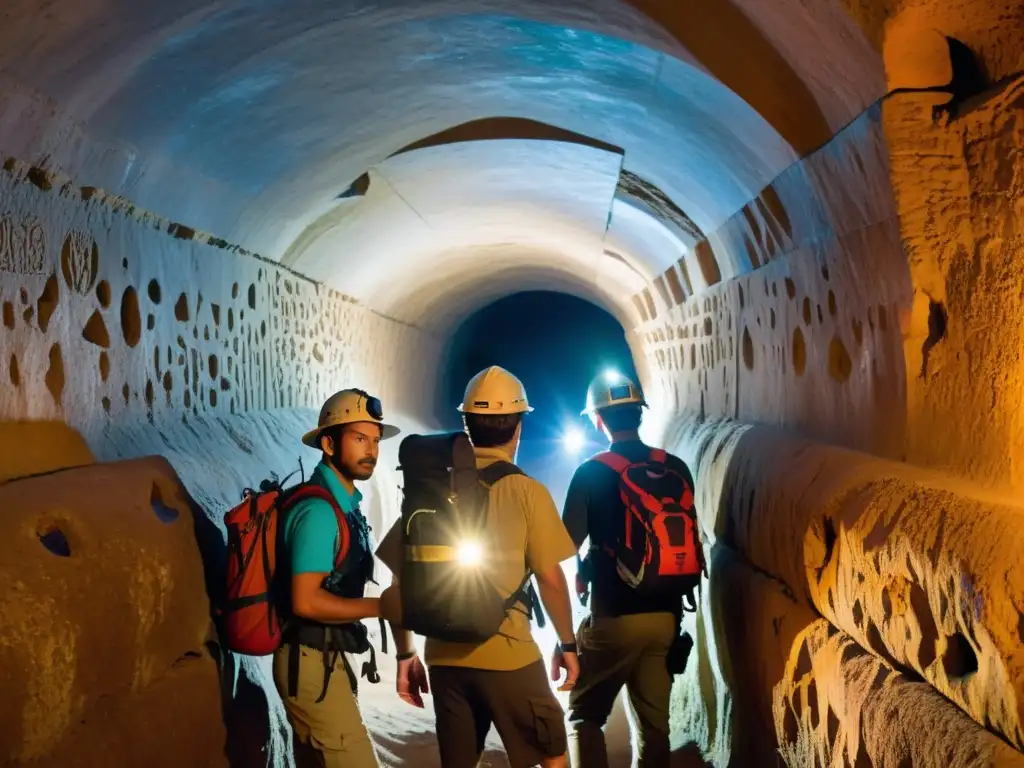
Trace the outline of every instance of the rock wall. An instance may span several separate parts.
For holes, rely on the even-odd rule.
[[[911,286],[891,189],[889,157],[879,106],[875,105],[823,148],[791,168],[662,277],[669,283],[693,285],[692,273],[699,267],[709,288],[691,296],[692,290],[647,293],[640,303],[647,308],[647,322],[640,328],[655,397],[668,413],[689,412],[785,426],[808,436],[892,458],[902,458],[905,435],[905,371],[900,324],[911,303]],[[739,276],[722,283],[718,263]]]
[[[841,754],[854,766],[862,745],[873,765],[928,764],[938,746],[954,765],[1016,765],[1022,757],[991,733],[1022,750],[1024,743],[1021,721],[1024,692],[1024,583],[1020,566],[1022,507],[980,494],[943,475],[800,439],[776,430],[724,421],[681,420],[670,429],[665,444],[695,468],[697,502],[709,546],[724,545],[737,551],[727,569],[713,569],[700,625],[695,627],[699,660],[682,680],[676,693],[678,721],[690,724],[697,743],[721,765],[729,764],[726,753],[741,748],[746,737],[729,740],[728,733],[756,734],[757,751],[764,754],[777,742],[789,765],[834,764]],[[738,568],[763,573],[784,600],[743,584],[752,578],[730,576]],[[896,731],[912,733],[926,717],[935,717],[937,731],[912,737],[901,747]],[[896,715],[913,702],[915,719],[907,721]],[[974,747],[978,755],[995,755],[992,762],[971,762]],[[806,707],[816,695],[815,715]],[[835,708],[830,722],[825,703]]]
[[[1019,75],[973,97],[949,104],[931,92],[900,93],[887,100],[883,111],[885,130],[893,152],[893,180],[914,288],[913,310],[906,344],[907,380],[908,456],[912,461],[973,478],[986,485],[1019,493],[1024,487],[1024,416],[1020,407],[1024,390],[1024,366],[1018,353],[1024,341],[1024,176],[1019,158],[1024,150],[1024,76]]]
[[[283,476],[303,464],[307,475],[320,456],[298,440],[315,421],[322,400],[338,388],[357,385],[379,394],[389,417],[411,430],[432,401],[434,376],[425,376],[440,352],[434,338],[373,313],[347,298],[211,237],[138,210],[126,202],[8,159],[0,176],[0,378],[0,476],[5,480],[88,464],[158,454],[165,457],[204,517],[204,552],[214,565],[222,547],[222,516],[243,491],[273,473]],[[266,660],[227,656],[220,660],[228,697],[223,711],[228,730],[227,752],[239,766],[284,760],[287,729]],[[379,471],[367,490],[366,512],[378,531],[396,514],[395,446],[385,446]],[[128,732],[114,740],[102,728],[77,737],[81,759],[106,751],[131,761],[153,743],[133,743]],[[96,699],[114,718],[118,712],[149,712],[158,682],[143,689],[121,689],[113,699]],[[16,746],[0,750],[5,759],[19,750],[63,760],[57,731],[14,736]],[[182,728],[209,715],[220,723],[219,713],[192,706],[188,697],[163,698],[161,721],[178,719]],[[217,669],[196,664],[174,676],[175,681],[192,674],[219,708]],[[179,594],[208,610],[202,580],[179,584]],[[8,705],[17,711],[44,705],[33,695],[8,697]],[[0,666],[6,674],[30,663],[20,657]],[[70,620],[63,603],[55,607],[51,620]],[[133,653],[153,651],[142,638]],[[83,697],[89,689],[84,678],[74,694]],[[109,593],[124,594],[119,582],[111,582]],[[135,621],[155,620],[143,610]]]
[[[4,542],[0,570],[5,588],[0,595],[0,678],[4,695],[0,700],[0,763],[7,765],[62,766],[96,765],[101,756],[116,765],[227,766],[217,664],[208,651],[210,606],[205,597],[204,567],[196,541],[194,513],[200,516],[166,460],[155,458],[69,469],[0,485],[0,533]]]

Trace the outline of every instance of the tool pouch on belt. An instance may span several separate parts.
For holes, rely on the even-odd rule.
[[[666,657],[666,664],[670,675],[676,675],[683,674],[687,668],[688,659],[694,645],[693,640],[688,633],[684,631],[680,631],[674,639]]]
[[[370,659],[362,664],[361,675],[373,684],[380,683],[380,678],[377,667],[375,650],[370,642],[367,628],[362,622],[334,625],[295,622],[285,631],[289,646],[288,693],[291,697],[297,696],[300,652],[298,646],[304,646],[321,652],[324,666],[324,677],[323,688],[316,704],[324,700],[334,666],[338,658],[342,658],[353,694],[357,691],[358,680],[344,654],[360,655],[369,651]],[[382,651],[387,653],[387,631],[385,623],[380,619]]]

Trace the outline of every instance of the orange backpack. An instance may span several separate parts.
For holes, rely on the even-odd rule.
[[[349,551],[351,535],[345,514],[331,493],[319,485],[303,483],[286,490],[275,481],[263,481],[259,492],[246,488],[241,502],[225,514],[224,521],[227,528],[227,587],[224,606],[221,612],[221,636],[225,645],[234,652],[247,655],[262,656],[274,653],[282,643],[282,627],[281,606],[277,605],[276,580],[278,532],[279,519],[296,503],[313,498],[323,499],[331,504],[337,518],[339,530],[339,546],[334,568],[339,568]]]

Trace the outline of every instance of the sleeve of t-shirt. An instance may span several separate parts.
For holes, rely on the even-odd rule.
[[[337,553],[338,523],[335,512],[327,502],[315,499],[299,502],[289,514],[286,542],[290,549],[292,574],[332,572]]]
[[[577,469],[570,483],[563,508],[562,521],[577,550],[582,546],[588,535],[588,516],[589,498],[587,476],[586,463]]]
[[[401,517],[391,526],[378,546],[375,554],[395,576],[399,574],[402,557],[401,546]]]
[[[528,512],[527,535],[525,551],[527,567],[535,573],[541,573],[574,556],[577,550],[559,515],[557,508],[548,489],[537,481],[523,478],[521,482]]]

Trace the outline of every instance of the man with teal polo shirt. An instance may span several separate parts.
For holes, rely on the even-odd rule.
[[[370,664],[363,664],[363,674],[375,678],[375,663],[362,619],[394,617],[398,592],[389,589],[379,598],[365,598],[365,584],[373,578],[373,558],[368,525],[358,506],[362,497],[354,482],[368,480],[374,472],[380,440],[399,434],[396,427],[384,423],[380,400],[358,389],[345,389],[328,398],[321,411],[318,426],[302,437],[305,444],[322,450],[322,459],[308,481],[327,489],[344,514],[345,530],[340,530],[338,516],[328,500],[315,498],[297,502],[283,518],[278,553],[282,605],[288,607],[284,643],[274,656],[274,678],[294,732],[297,767],[365,768],[379,765],[356,700],[357,679],[344,654],[371,652]],[[337,564],[339,548],[347,542],[347,555]]]

